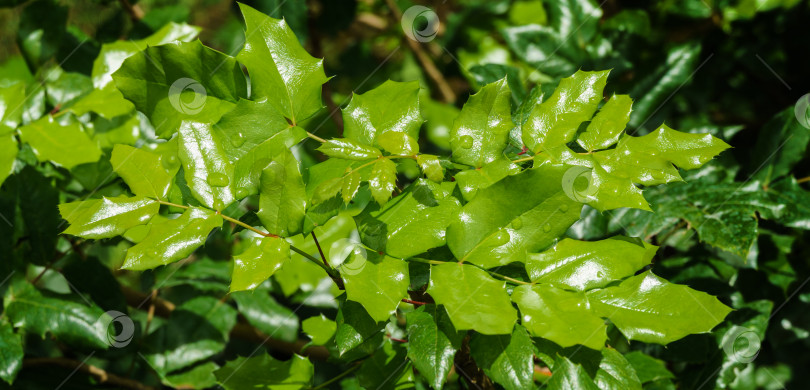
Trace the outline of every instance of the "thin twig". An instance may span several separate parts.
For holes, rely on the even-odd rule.
[[[810,181],[810,176],[808,176],[796,180],[797,183],[802,183]]]
[[[314,231],[314,230],[310,233],[315,243],[321,257],[325,265],[328,267],[330,266],[325,256],[321,246],[318,240]]]

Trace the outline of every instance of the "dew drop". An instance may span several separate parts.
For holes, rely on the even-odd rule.
[[[235,147],[238,148],[242,146],[245,142],[246,141],[246,137],[240,132],[232,136],[231,140],[231,144]]]
[[[517,230],[522,228],[523,225],[521,217],[516,217],[516,218],[512,220],[511,224],[513,228]]]
[[[547,233],[550,232],[551,228],[551,225],[549,224],[545,224],[543,227],[543,231]]]
[[[570,207],[566,204],[564,204],[560,206],[560,211],[563,212],[567,212],[569,208]]]
[[[226,187],[229,183],[229,178],[225,175],[221,173],[211,173],[207,179],[207,183],[212,186],[221,187]]]
[[[504,245],[509,242],[510,238],[510,237],[509,233],[504,230],[501,230],[497,232],[493,238],[493,243],[495,246],[499,246]]]
[[[470,149],[473,145],[473,139],[470,135],[465,135],[460,138],[460,146],[465,149]]]
[[[178,163],[177,158],[175,155],[165,155],[161,158],[161,162],[164,168],[168,170],[172,170],[177,164]]]

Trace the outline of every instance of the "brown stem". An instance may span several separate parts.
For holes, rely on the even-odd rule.
[[[414,53],[425,71],[437,86],[445,103],[455,103],[456,97],[454,92],[444,77],[427,54],[422,49],[419,43],[412,39],[404,37],[405,42]],[[395,25],[399,25],[399,22],[402,18],[402,13],[394,0],[386,0],[386,3],[390,8],[395,19]]]
[[[416,306],[427,305],[428,303],[404,298],[400,301],[411,304]]]
[[[309,234],[311,234],[320,255],[324,263],[327,267],[331,267],[330,266],[325,256],[321,246],[318,240],[314,231],[314,230]]]
[[[139,390],[152,390],[156,388],[144,384],[132,379],[121,377],[106,371],[98,367],[74,360],[66,358],[27,358],[23,360],[23,367],[29,367],[45,365],[54,365],[63,367],[69,369],[76,370],[95,377],[100,384],[107,384],[115,387]]]
[[[122,6],[130,16],[133,22],[140,21],[144,16],[144,12],[140,8],[138,4],[133,6],[128,0],[119,0]]]
[[[231,336],[237,338],[262,344],[267,346],[272,349],[289,354],[297,354],[319,360],[325,360],[329,357],[329,353],[325,347],[317,346],[312,346],[304,349],[304,347],[309,341],[299,340],[294,343],[272,338],[250,325],[244,322],[238,322],[231,331]],[[148,295],[123,285],[122,284],[121,289],[129,306],[137,308],[141,303],[148,298]],[[176,305],[169,301],[157,297],[153,300],[154,308],[154,313],[159,316],[166,318],[175,310]]]
[[[797,179],[797,183],[802,183],[810,181],[810,176],[806,176],[808,177],[802,177],[804,178]]]

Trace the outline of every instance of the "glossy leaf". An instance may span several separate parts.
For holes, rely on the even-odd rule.
[[[178,217],[159,224],[152,224],[149,231],[143,240],[128,250],[123,268],[133,270],[143,270],[171,263],[186,257],[203,244],[211,231],[222,225],[222,217],[210,210],[191,207]]]
[[[513,292],[511,298],[518,306],[521,313],[521,322],[533,336],[550,340],[563,347],[567,347],[579,344],[598,351],[603,348],[607,339],[605,322],[592,311],[584,294],[577,292],[571,292],[556,288],[549,285],[542,284],[538,285],[520,285]]]
[[[446,229],[461,209],[459,201],[437,184],[421,179],[414,183],[394,199],[381,207],[370,205],[355,218],[360,235],[363,243],[373,249],[397,258],[408,258],[445,244]]]
[[[567,196],[562,186],[548,183],[562,183],[566,167],[562,166],[545,165],[538,168],[528,170],[513,176],[509,176],[485,189],[480,189],[474,199],[464,206],[458,218],[447,228],[447,244],[457,259],[489,268],[514,262],[524,262],[528,253],[548,247],[572,225],[579,217],[580,204]]]
[[[454,161],[479,168],[501,157],[507,144],[509,133],[512,127],[510,103],[511,99],[511,93],[505,77],[497,82],[486,85],[477,93],[471,96],[456,119],[451,134],[450,142],[452,150],[452,157]]]
[[[17,156],[18,150],[18,143],[13,134],[0,134],[0,185],[4,182],[9,175],[13,173],[14,162]]]
[[[288,237],[300,233],[302,228],[306,207],[306,193],[304,183],[299,170],[299,164],[291,152],[287,151],[276,155],[275,159],[267,165],[262,172],[260,188],[259,208],[257,215],[268,232],[283,237]]]
[[[247,248],[240,254],[233,257],[233,266],[230,291],[253,290],[275,273],[290,257],[290,248],[288,243],[282,239],[275,237],[264,237],[260,238],[251,239]]]
[[[355,141],[351,139],[346,138],[342,139],[332,139],[322,143],[318,150],[330,157],[333,157],[360,161],[372,159],[381,156],[381,152],[377,149],[360,142]]]
[[[234,166],[224,152],[217,139],[215,139],[210,124],[185,121],[181,126],[179,130],[178,156],[183,165],[185,178],[196,200],[208,207],[220,211],[236,201],[234,186]]]
[[[238,60],[246,66],[250,75],[253,98],[265,98],[295,124],[313,115],[322,107],[321,94],[321,86],[329,79],[324,75],[323,60],[312,57],[305,51],[285,21],[267,16],[244,4],[239,4],[246,24],[245,45],[237,56]]]
[[[594,72],[577,71],[573,76],[561,80],[559,85],[552,96],[533,109],[527,121],[522,126],[523,142],[532,152],[537,153],[547,149],[563,145],[573,140],[574,135],[582,122],[590,120],[602,98],[602,92],[607,80],[608,71]]]
[[[12,384],[16,376],[22,367],[23,357],[24,355],[21,336],[15,333],[13,327],[5,320],[0,323],[0,378],[9,384]]]
[[[499,158],[484,166],[479,169],[475,169],[465,170],[457,173],[454,177],[456,181],[464,199],[470,202],[477,194],[479,189],[486,188],[508,176],[516,174],[521,172],[520,167],[509,160],[505,158]]]
[[[148,222],[159,211],[159,203],[144,197],[137,196],[132,198],[122,197],[96,199],[62,204],[58,205],[61,216],[71,224],[63,233],[92,239],[107,238],[121,235],[131,228]]]
[[[369,185],[371,190],[372,195],[376,202],[383,205],[390,199],[395,188],[396,180],[396,164],[389,159],[385,158],[381,158],[374,163],[369,181]]]
[[[621,139],[618,148],[622,150],[628,150],[642,155],[653,156],[664,159],[671,162],[681,169],[694,169],[698,168],[729,147],[726,143],[708,134],[694,134],[681,132],[673,130],[666,125],[662,125],[654,131],[644,136],[638,137],[627,136]]]
[[[419,131],[422,121],[419,105],[418,95],[420,87],[418,81],[406,82],[397,82],[389,80],[381,85],[363,94],[354,94],[348,106],[342,110],[344,123],[344,136],[348,138],[364,144],[383,147],[379,142],[377,138],[384,133],[389,132],[403,133],[413,139],[418,139]]]
[[[589,151],[604,149],[616,143],[624,130],[630,118],[630,114],[632,105],[632,99],[627,95],[615,95],[606,102],[588,125],[586,131],[577,137],[577,142],[585,149]]]
[[[101,158],[101,152],[98,147],[88,136],[78,122],[72,121],[64,125],[49,115],[42,118],[19,129],[21,142],[28,143],[39,161],[50,161],[70,169],[80,164],[94,162]]]
[[[310,317],[302,321],[302,329],[310,338],[313,345],[323,345],[329,342],[335,334],[337,326],[335,322],[321,314],[322,315]]]
[[[642,390],[641,383],[636,373],[635,369],[621,353],[612,348],[606,348],[602,350],[602,359],[599,364],[599,368],[594,378],[594,381],[600,389],[633,390]]]
[[[348,299],[362,304],[373,320],[379,322],[387,320],[396,310],[402,298],[406,298],[409,284],[408,268],[407,263],[402,260],[388,256],[377,256],[368,256],[363,264],[353,267],[351,272],[342,272]]]
[[[526,389],[532,387],[532,374],[534,367],[533,357],[534,351],[531,339],[526,329],[518,325],[511,334],[490,336],[474,333],[470,340],[470,354],[478,366],[484,370],[488,377],[508,390]]]
[[[563,356],[558,356],[552,369],[552,374],[551,378],[547,384],[550,390],[580,389],[585,390],[598,390],[599,388],[590,377],[582,365],[573,363],[567,358]]]
[[[619,236],[609,239],[591,242],[568,239],[564,239],[547,251],[537,254],[530,254],[526,263],[526,269],[532,281],[550,284],[560,288],[583,291],[595,288],[604,287],[611,282],[631,276],[637,271],[650,263],[658,247],[646,243],[634,242],[628,238]]]
[[[110,318],[97,306],[89,306],[80,301],[73,300],[68,297],[40,291],[27,281],[23,279],[17,279],[9,285],[4,297],[4,315],[14,328],[19,328],[29,334],[39,335],[44,338],[46,333],[50,333],[58,339],[72,346],[102,349],[109,348],[107,322]]]
[[[257,193],[259,190],[260,181],[262,172],[272,159],[293,146],[297,144],[306,137],[306,131],[299,127],[289,127],[276,133],[268,138],[264,135],[266,139],[250,150],[237,160],[234,165],[235,195],[238,199]]]
[[[214,373],[220,386],[227,390],[258,389],[269,389],[290,390],[308,388],[311,383],[314,372],[312,363],[306,358],[295,354],[290,360],[284,361],[277,360],[263,352],[258,356],[246,358],[240,357],[227,363]]]
[[[416,139],[408,134],[401,132],[390,131],[386,132],[383,132],[377,136],[377,144],[383,149],[392,154],[399,155],[414,155],[418,153],[419,147]]]
[[[172,180],[171,174],[177,172],[176,168],[169,171],[163,166],[172,164],[169,157],[163,156],[141,149],[119,144],[114,147],[110,161],[114,170],[127,184],[134,194],[161,200],[166,199]]]
[[[484,271],[474,266],[450,262],[444,264],[431,266],[431,274],[427,292],[433,297],[437,304],[444,305],[455,328],[459,330],[473,329],[480,333],[488,335],[511,334],[517,317],[517,311],[513,308],[505,288],[505,283],[495,280]]]
[[[639,351],[633,351],[622,356],[631,364],[637,374],[639,381],[643,384],[652,381],[673,378],[673,374],[667,369],[664,361],[651,357]]]
[[[335,341],[340,355],[347,357],[352,356],[349,351],[359,351],[363,356],[374,352],[381,345],[383,338],[383,324],[379,323],[373,319],[361,304],[350,300],[345,300],[342,304],[336,318],[337,328],[335,335]]]
[[[226,112],[233,108],[238,99],[247,97],[247,87],[245,78],[237,62],[231,57],[204,46],[198,41],[186,43],[175,42],[157,46],[150,46],[141,52],[126,59],[121,66],[112,76],[115,84],[127,100],[131,101],[137,109],[147,115],[155,128],[157,135],[163,138],[171,138],[185,119],[205,123],[214,123]]]
[[[253,291],[236,292],[231,294],[238,306],[240,314],[246,318],[249,323],[257,329],[271,337],[289,342],[297,341],[299,327],[298,326],[298,318],[293,311],[277,302],[266,290],[259,290]]]
[[[664,345],[690,334],[709,332],[712,328],[722,321],[731,310],[714,297],[686,286],[672,284],[648,271],[627,279],[617,286],[594,290],[587,293],[588,300],[596,313],[609,319],[628,339]]]
[[[416,160],[426,177],[432,181],[439,183],[443,182],[444,176],[444,171],[439,160],[437,156],[425,154],[418,155]]]
[[[461,347],[463,334],[456,331],[443,306],[433,305],[426,305],[406,314],[408,337],[408,356],[416,368],[428,381],[433,388],[441,389],[453,365],[453,360],[457,350]]]

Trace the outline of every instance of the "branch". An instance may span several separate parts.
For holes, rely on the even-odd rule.
[[[67,358],[26,358],[23,362],[23,367],[28,367],[46,365],[54,365],[66,368],[80,371],[84,373],[95,377],[100,383],[122,388],[141,390],[154,390],[155,388],[144,384],[132,379],[121,377],[106,371],[98,367]]]
[[[273,338],[267,335],[249,324],[242,322],[238,322],[231,331],[231,336],[237,338],[266,345],[272,349],[290,354],[297,354],[319,360],[326,360],[330,355],[327,349],[321,346],[312,346],[305,349],[304,348],[308,341],[300,340],[293,342],[289,342]],[[147,299],[151,299],[149,295],[122,285],[121,290],[124,295],[128,305],[140,309],[139,305]],[[154,311],[155,315],[166,318],[176,309],[176,305],[169,301],[156,297],[152,300],[154,307]]]
[[[445,103],[453,103],[456,99],[455,93],[447,82],[442,74],[417,42],[407,37],[403,37],[405,41],[416,56],[425,71],[437,86]],[[402,19],[402,13],[394,0],[385,0],[391,10],[396,22]]]

